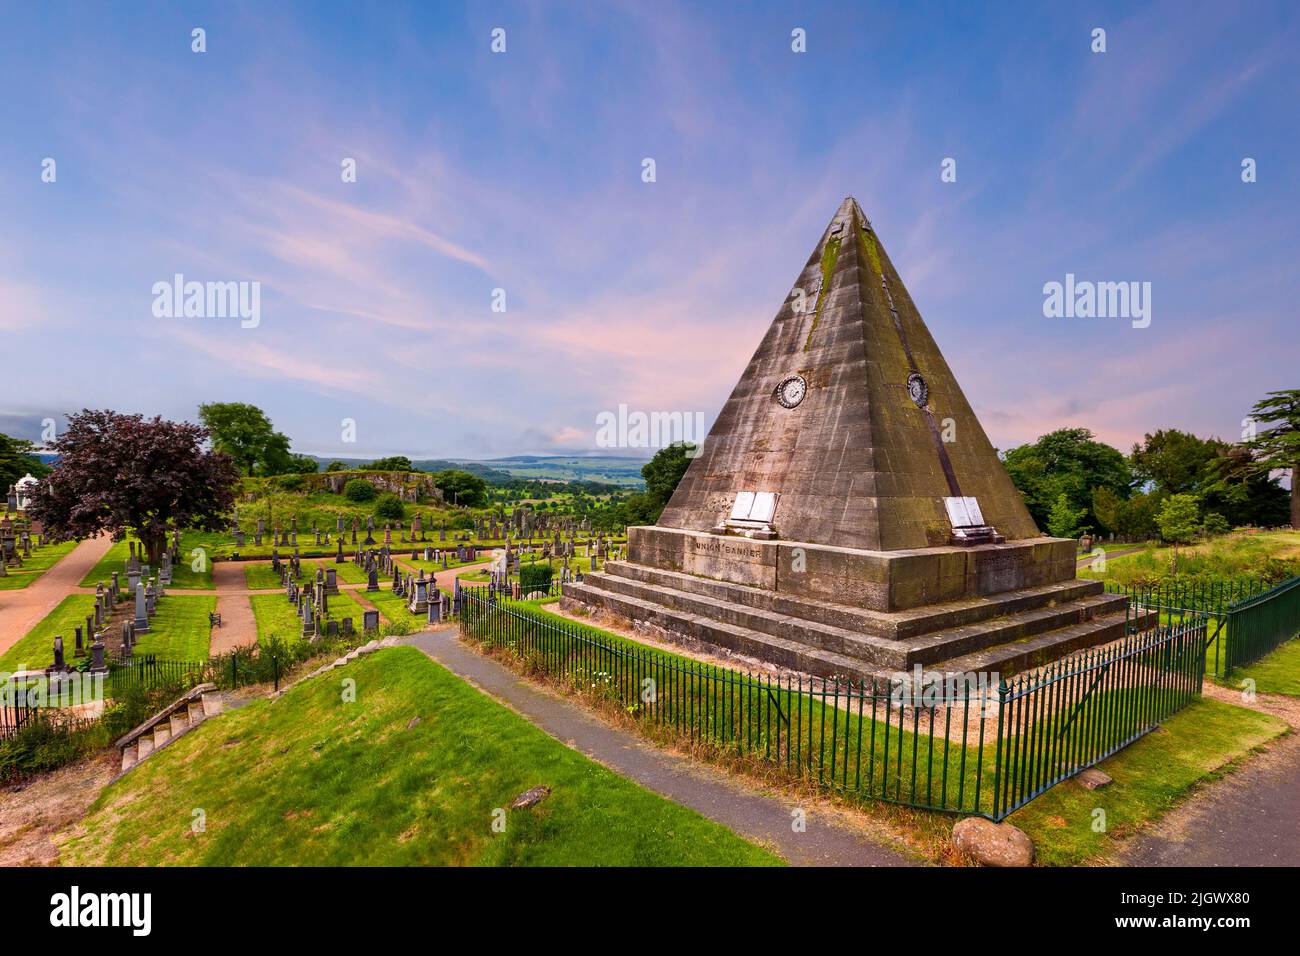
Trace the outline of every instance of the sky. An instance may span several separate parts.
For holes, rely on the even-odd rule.
[[[1250,407],[1267,390],[1300,387],[1300,201],[1300,7],[1293,3],[1047,4],[656,2],[77,4],[0,2],[0,326],[3,343],[0,431],[39,440],[43,423],[88,406],[195,421],[200,402],[243,401],[262,407],[298,451],[327,456],[491,457],[593,450],[602,411],[680,412],[712,422],[844,195],[859,199],[995,446],[1006,449],[1057,428],[1083,426],[1123,450],[1160,426],[1237,440]],[[1151,321],[1044,316],[1044,285],[1076,280],[1151,283]],[[257,325],[233,316],[167,314],[156,288],[180,273],[186,281],[259,284]],[[1243,183],[1243,159],[1254,159],[1256,181]]]

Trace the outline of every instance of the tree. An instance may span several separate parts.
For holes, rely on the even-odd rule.
[[[689,466],[696,447],[693,443],[675,442],[658,450],[648,463],[640,470],[646,484],[646,492],[652,505],[656,507],[655,518],[649,523],[653,524],[666,505]]]
[[[1207,512],[1204,517],[1203,525],[1205,533],[1208,537],[1212,537],[1222,535],[1228,533],[1231,529],[1231,525],[1225,517],[1217,512]]]
[[[1208,511],[1220,513],[1232,526],[1253,525],[1271,527],[1287,524],[1290,519],[1289,495],[1266,465],[1261,464],[1250,447],[1244,444],[1229,446],[1207,467],[1207,476],[1199,488],[1202,506]]]
[[[325,472],[332,472],[345,471],[349,470],[349,466],[343,462],[338,460],[333,460],[324,468]]]
[[[51,474],[34,489],[29,513],[53,534],[83,538],[107,531],[115,535],[131,532],[142,542],[151,565],[159,563],[169,531],[190,528],[213,532],[225,528],[239,479],[239,470],[227,453],[205,449],[210,433],[197,425],[120,414],[107,410],[85,410],[69,417],[67,430],[49,445],[59,458]]]
[[[271,422],[262,410],[253,405],[245,403],[212,403],[199,406],[200,420],[210,433],[214,448],[231,456],[248,475],[252,476],[260,465],[262,474],[277,474],[289,471],[289,441],[287,437],[275,431]]]
[[[363,503],[373,500],[377,494],[375,487],[367,480],[360,478],[353,478],[346,482],[343,491],[344,496],[350,501],[357,503]]]
[[[1082,533],[1080,522],[1087,513],[1086,509],[1073,507],[1068,496],[1063,492],[1058,497],[1049,514],[1047,523],[1048,533],[1054,537],[1065,538],[1075,538]]]
[[[1258,430],[1253,440],[1247,443],[1254,453],[1259,467],[1271,470],[1289,470],[1291,483],[1290,496],[1290,524],[1293,529],[1300,530],[1300,388],[1270,392],[1252,408],[1252,416],[1263,428]]]
[[[1156,520],[1162,539],[1174,545],[1173,572],[1177,575],[1179,554],[1178,545],[1190,542],[1194,537],[1199,526],[1199,507],[1196,497],[1190,494],[1178,494],[1170,496],[1164,500],[1157,515]]]
[[[418,471],[407,456],[392,456],[378,459],[365,466],[363,470],[370,471],[411,472]]]
[[[1156,490],[1167,494],[1198,493],[1209,475],[1208,468],[1228,447],[1227,443],[1214,438],[1202,439],[1193,434],[1173,429],[1161,429],[1144,436],[1143,442],[1133,446],[1130,458],[1134,475],[1140,482],[1153,484]]]
[[[50,472],[50,468],[35,455],[33,443],[26,439],[16,438],[0,433],[0,487],[0,492],[29,473],[34,477],[41,478]]]
[[[393,520],[401,520],[405,514],[405,507],[403,501],[394,493],[385,493],[378,498],[375,504],[374,512],[376,517]]]
[[[1024,497],[1027,508],[1040,528],[1047,527],[1051,511],[1062,493],[1066,495],[1072,508],[1083,510],[1085,522],[1090,526],[1100,526],[1101,522],[1093,512],[1093,494],[1097,488],[1107,488],[1122,500],[1130,497],[1134,476],[1124,455],[1113,447],[1094,440],[1092,432],[1084,428],[1069,428],[1055,431],[1039,438],[1035,443],[1010,449],[1002,457],[1011,479]]]
[[[296,474],[300,475],[315,474],[319,471],[319,463],[315,457],[303,454],[290,454],[287,468],[279,474]]]
[[[487,483],[481,478],[460,469],[449,469],[432,474],[433,484],[442,491],[446,502],[464,507],[479,507],[485,505],[489,499]]]

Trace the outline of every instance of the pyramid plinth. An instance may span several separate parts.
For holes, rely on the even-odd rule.
[[[567,604],[584,604],[674,637],[695,640],[813,673],[874,673],[911,663],[999,666],[1006,672],[1069,649],[1118,637],[1123,629],[1122,607],[1095,582],[1075,582],[1075,542],[1042,537],[860,206],[848,197],[836,212],[656,525],[629,529],[628,559],[565,589]],[[1007,636],[1021,646],[998,655],[986,653]]]

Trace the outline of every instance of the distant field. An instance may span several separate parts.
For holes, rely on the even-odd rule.
[[[643,487],[644,482],[640,472],[647,460],[616,457],[544,457],[522,456],[515,458],[498,459],[475,463],[507,472],[516,477],[528,479],[567,481],[595,481],[632,487]]]

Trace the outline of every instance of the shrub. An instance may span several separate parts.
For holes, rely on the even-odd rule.
[[[0,780],[9,782],[54,769],[78,759],[104,746],[109,742],[102,726],[98,724],[72,725],[51,720],[38,712],[18,732],[0,742]]]
[[[552,568],[549,562],[535,563],[521,564],[519,573],[521,593],[525,595],[534,591],[548,591],[552,578]]]
[[[356,503],[363,503],[373,500],[377,494],[375,487],[369,482],[360,478],[355,478],[348,481],[344,487],[344,496],[349,500]]]
[[[283,491],[299,491],[303,486],[304,482],[303,475],[294,473],[276,476],[273,480],[276,486]]]
[[[401,520],[405,515],[405,505],[395,493],[385,493],[379,497],[375,505],[374,512],[376,517],[395,520]]]

